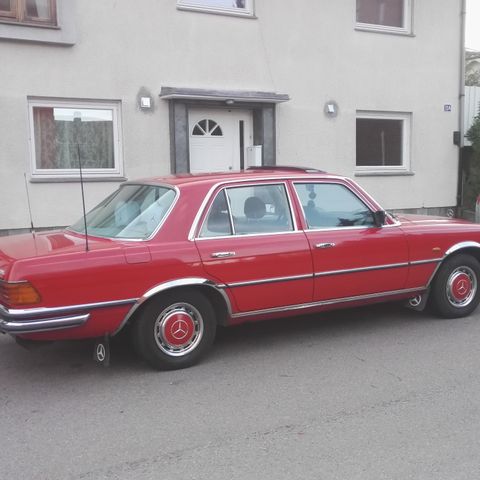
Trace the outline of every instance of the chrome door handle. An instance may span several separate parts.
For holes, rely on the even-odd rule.
[[[216,253],[212,253],[211,256],[213,258],[226,258],[235,256],[235,252],[214,252]]]
[[[317,243],[319,244],[315,244],[315,248],[319,249],[323,249],[335,247],[335,243]]]

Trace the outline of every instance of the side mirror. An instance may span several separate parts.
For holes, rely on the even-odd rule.
[[[376,227],[382,227],[384,224],[385,226],[386,218],[386,212],[382,210],[380,210],[373,213],[374,221]]]

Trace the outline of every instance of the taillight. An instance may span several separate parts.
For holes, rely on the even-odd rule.
[[[41,298],[39,293],[28,281],[14,282],[8,282],[0,280],[0,302],[10,307],[16,307],[37,304],[41,302]]]

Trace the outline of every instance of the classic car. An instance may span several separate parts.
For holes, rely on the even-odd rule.
[[[126,182],[78,222],[64,230],[8,236],[0,239],[0,331],[14,336],[20,343],[85,338],[104,339],[97,344],[104,348],[109,338],[127,328],[140,355],[155,369],[185,368],[197,362],[212,347],[217,327],[387,301],[401,300],[420,310],[429,305],[441,316],[454,318],[469,315],[479,304],[480,248],[480,225],[448,218],[389,214],[353,180],[313,169],[294,167],[257,167],[240,172],[193,175],[180,175]]]

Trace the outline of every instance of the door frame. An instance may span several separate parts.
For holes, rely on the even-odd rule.
[[[276,112],[275,103],[238,102],[233,105],[228,105],[223,101],[189,100],[169,99],[170,147],[171,173],[190,173],[189,148],[189,133],[188,112],[190,108],[203,108],[251,110],[253,119],[253,145],[262,145],[262,165],[276,165]]]

